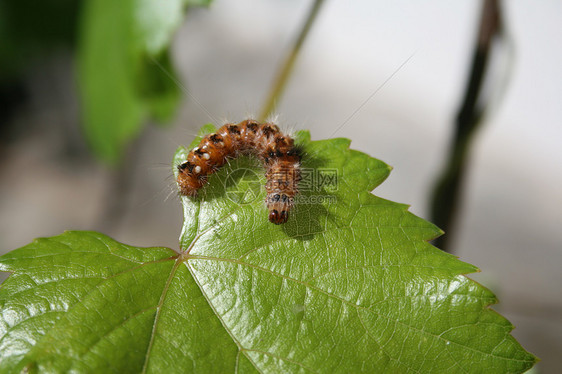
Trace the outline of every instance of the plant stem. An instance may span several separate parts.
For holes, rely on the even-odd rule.
[[[325,0],[315,0],[306,20],[302,27],[299,35],[286,58],[284,63],[281,67],[271,88],[267,100],[262,109],[259,119],[260,121],[264,121],[272,114],[276,107],[277,102],[279,101],[282,95],[297,58],[300,50],[309,32],[324,1]]]
[[[455,134],[446,165],[440,176],[434,189],[431,207],[432,221],[447,233],[436,239],[433,244],[447,252],[451,252],[450,244],[455,235],[455,223],[465,175],[468,156],[474,135],[481,122],[488,103],[480,97],[482,86],[485,78],[490,52],[494,38],[502,36],[502,26],[499,0],[483,0],[482,10],[477,42],[473,54],[472,65],[463,100],[457,115],[455,123]]]

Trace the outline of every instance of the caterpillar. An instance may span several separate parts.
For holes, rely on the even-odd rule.
[[[177,165],[178,172],[177,179],[180,195],[195,197],[199,189],[206,184],[209,175],[215,172],[230,159],[242,154],[251,154],[256,156],[261,160],[266,171],[266,203],[269,221],[278,225],[287,222],[290,211],[294,204],[294,199],[298,192],[298,185],[301,175],[301,153],[291,137],[281,132],[278,126],[272,123],[260,123],[252,119],[248,119],[237,124],[228,123],[219,128],[215,133],[207,135],[202,139],[198,146],[190,151],[185,162]]]

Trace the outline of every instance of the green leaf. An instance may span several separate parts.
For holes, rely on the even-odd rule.
[[[368,193],[388,176],[390,168],[382,162],[349,148],[349,139],[335,139],[311,142],[307,133],[296,134],[307,155],[303,161],[303,172],[313,176],[309,187],[305,178],[300,186],[302,197],[286,224],[278,226],[269,223],[263,200],[265,195],[263,171],[256,159],[240,156],[212,176],[197,198],[183,198],[185,222],[180,240],[182,253],[163,248],[136,248],[122,245],[99,233],[69,232],[57,237],[43,239],[0,257],[0,269],[15,273],[0,287],[0,372],[71,372],[165,373],[292,372],[344,373],[375,372],[484,372],[488,373],[523,372],[537,361],[510,336],[512,324],[487,307],[497,301],[491,292],[463,275],[478,269],[432,247],[427,241],[442,233],[435,226],[407,212],[407,206],[382,199]],[[187,150],[180,147],[174,158],[174,165],[184,160]],[[214,131],[209,125],[201,133]]]
[[[78,75],[82,104],[84,131],[95,153],[107,162],[114,163],[120,159],[123,149],[139,132],[148,116],[160,121],[168,121],[173,115],[181,94],[170,60],[168,48],[173,34],[183,19],[185,6],[194,4],[187,0],[174,0],[162,2],[151,0],[87,0],[84,5],[78,54]]]
[[[183,198],[185,223],[180,246],[189,253],[187,265],[224,325],[249,360],[260,370],[270,372],[305,370],[320,372],[521,372],[531,367],[537,359],[524,350],[509,334],[514,326],[487,307],[497,301],[490,291],[464,276],[478,269],[434,247],[426,242],[442,234],[438,228],[408,212],[406,206],[374,196],[369,192],[385,180],[391,170],[389,166],[360,152],[349,149],[349,139],[335,139],[311,142],[308,133],[302,132],[296,136],[308,155],[303,161],[303,170],[312,175],[314,189],[301,192],[309,202],[299,203],[287,223],[278,227],[268,222],[263,187],[259,197],[249,204],[241,204],[232,198],[231,190],[251,188],[252,178],[243,177],[234,185],[229,185],[230,177],[243,167],[255,172],[264,186],[263,170],[250,158],[237,159],[211,177],[197,199]],[[188,150],[179,148],[174,163],[184,161]],[[336,184],[318,185],[334,174],[338,177]],[[314,203],[316,197],[324,197],[324,204]]]

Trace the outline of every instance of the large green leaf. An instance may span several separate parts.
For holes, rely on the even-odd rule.
[[[81,93],[84,129],[89,141],[97,155],[109,162],[115,162],[119,160],[124,146],[141,130],[144,121],[149,117],[162,121],[170,119],[180,98],[180,91],[170,62],[168,49],[172,35],[183,19],[185,5],[207,5],[210,1],[195,2],[188,0],[170,0],[166,1],[144,0],[87,0],[84,4],[78,55],[78,77]]]
[[[510,337],[511,323],[487,307],[496,301],[493,293],[462,275],[477,269],[433,247],[426,241],[440,234],[440,229],[408,212],[406,206],[378,198],[369,192],[388,176],[390,169],[385,163],[348,148],[349,140],[339,139],[311,142],[306,132],[297,135],[307,154],[303,163],[306,179],[301,184],[302,198],[286,224],[278,226],[269,223],[264,203],[263,171],[253,158],[241,157],[215,173],[196,199],[182,198],[185,220],[179,253],[163,248],[136,248],[122,245],[99,233],[73,232],[41,240],[0,257],[0,269],[14,273],[0,289],[2,312],[0,327],[0,372],[18,372],[23,368],[45,372],[142,372],[168,373],[289,372],[348,373],[369,372],[484,372],[489,373],[524,372],[537,360]],[[174,164],[185,160],[186,149],[178,149]]]

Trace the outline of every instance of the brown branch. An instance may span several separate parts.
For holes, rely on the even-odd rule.
[[[490,53],[494,39],[502,36],[502,24],[499,0],[483,0],[483,3],[477,41],[473,54],[472,65],[463,100],[457,115],[455,123],[455,134],[446,165],[440,176],[434,189],[431,209],[432,221],[447,233],[435,240],[434,244],[447,252],[451,252],[450,244],[455,235],[455,223],[462,193],[463,182],[465,178],[468,155],[475,132],[480,126],[483,115],[488,106],[480,96],[482,87],[486,74]]]

